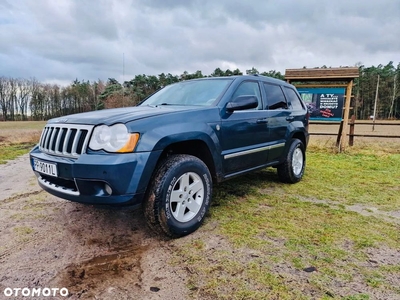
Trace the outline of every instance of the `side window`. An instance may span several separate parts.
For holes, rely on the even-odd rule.
[[[263,83],[266,95],[267,100],[266,98],[267,104],[266,109],[271,109],[269,110],[278,109],[283,109],[287,108],[287,104],[286,99],[280,86],[266,83]]]
[[[297,94],[293,89],[287,87],[283,87],[285,88],[286,95],[288,96],[289,101],[291,104],[293,110],[303,110],[305,109],[304,105],[300,99]]]
[[[259,109],[262,107],[261,96],[261,95],[258,83],[253,81],[246,81],[242,83],[241,83],[233,95],[232,99],[234,99],[239,96],[246,95],[253,95],[257,97],[258,101],[258,105],[257,109]]]

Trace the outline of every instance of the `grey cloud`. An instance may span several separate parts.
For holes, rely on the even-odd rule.
[[[287,68],[302,67],[350,65],[360,61],[368,65],[386,63],[391,60],[398,62],[400,50],[400,2],[389,0],[374,1],[348,0],[327,1],[323,0],[282,1],[244,0],[106,0],[95,1],[61,0],[57,1],[45,0],[32,1],[15,0],[0,2],[0,75],[19,77],[35,76],[40,80],[72,80],[76,78],[94,80],[114,77],[121,81],[124,55],[125,80],[137,74],[179,73],[185,70],[192,72],[200,69],[205,74],[211,73],[216,67],[227,68],[239,67],[243,71],[254,66],[261,71],[273,69],[283,72]]]

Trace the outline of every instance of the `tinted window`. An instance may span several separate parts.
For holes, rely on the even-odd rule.
[[[288,99],[291,104],[293,110],[304,110],[304,107],[300,99],[297,94],[293,89],[286,87],[285,88],[286,94],[288,97]]]
[[[264,83],[264,87],[266,95],[267,105],[266,109],[270,109],[287,108],[287,106],[286,99],[280,86],[266,83]]]
[[[234,99],[239,96],[248,95],[252,95],[256,96],[259,104],[258,105],[257,109],[259,109],[262,107],[261,100],[261,96],[259,86],[257,82],[250,81],[246,81],[242,83],[241,83],[235,92],[232,98],[233,99]]]

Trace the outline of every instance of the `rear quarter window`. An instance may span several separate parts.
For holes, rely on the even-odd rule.
[[[284,87],[288,100],[290,103],[293,110],[305,110],[304,104],[303,103],[296,92],[291,88],[287,87]]]

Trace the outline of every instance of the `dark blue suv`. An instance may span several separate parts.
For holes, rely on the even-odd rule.
[[[210,206],[213,184],[254,170],[271,166],[276,168],[282,182],[293,183],[300,181],[304,173],[306,148],[308,141],[308,112],[295,87],[282,81],[262,76],[233,76],[229,77],[207,78],[185,81],[166,86],[135,107],[113,109],[77,114],[49,120],[44,129],[39,143],[30,153],[30,161],[40,186],[51,194],[73,201],[98,205],[130,205],[143,204],[145,215],[150,226],[173,237],[179,237],[195,231],[201,224]]]

